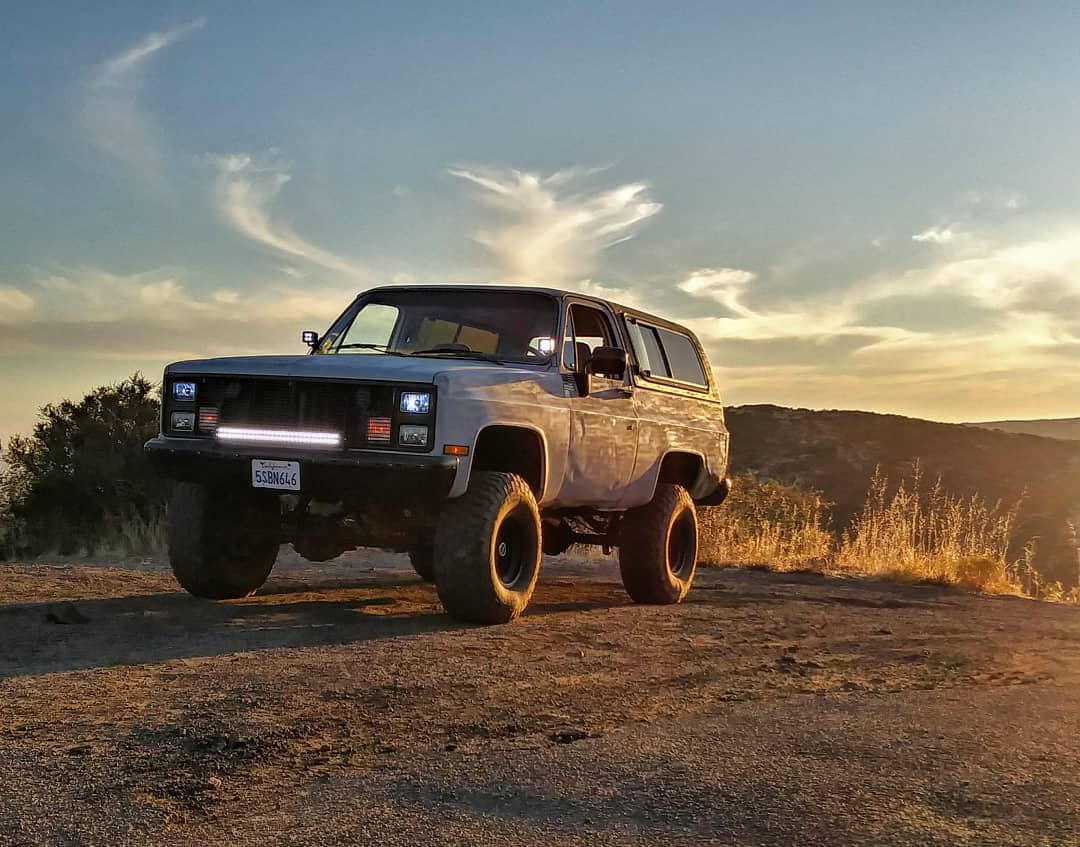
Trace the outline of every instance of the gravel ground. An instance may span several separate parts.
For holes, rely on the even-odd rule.
[[[267,587],[247,600],[207,604],[180,593],[161,562],[0,566],[0,845],[521,844],[698,844],[789,845],[1080,844],[1080,611],[1072,607],[875,582],[733,570],[704,570],[681,607],[640,607],[628,603],[611,560],[549,559],[528,615],[511,626],[475,629],[443,616],[433,589],[417,580],[402,557],[363,551],[317,567],[285,554]]]

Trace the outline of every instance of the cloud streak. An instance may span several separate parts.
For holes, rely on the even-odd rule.
[[[746,318],[754,316],[754,312],[742,303],[740,299],[747,287],[756,278],[756,274],[745,270],[730,268],[705,268],[693,272],[683,281],[677,285],[678,289],[695,297],[707,297],[726,307],[732,314]]]
[[[288,225],[275,220],[272,215],[274,204],[283,187],[292,179],[287,167],[275,158],[272,150],[270,155],[259,159],[249,154],[211,155],[209,159],[217,170],[214,194],[219,213],[232,228],[257,243],[330,270],[353,276],[366,275],[366,271],[354,262],[316,245],[298,234]]]
[[[166,185],[165,166],[167,144],[155,121],[142,107],[140,102],[146,67],[157,54],[205,24],[205,19],[199,19],[163,32],[150,34],[137,44],[95,66],[85,83],[81,105],[81,118],[91,144],[104,153],[135,169],[139,176],[156,188],[161,189]]]
[[[504,279],[523,282],[562,282],[578,278],[590,270],[601,252],[634,236],[641,224],[661,211],[662,204],[651,199],[647,184],[638,182],[601,189],[573,188],[598,171],[571,169],[544,175],[533,172],[482,167],[456,167],[448,169],[450,174],[469,183],[478,190],[474,196],[489,218],[472,236],[491,255]]]
[[[922,243],[928,243],[941,245],[948,244],[954,241],[956,237],[955,232],[949,227],[932,227],[920,233],[912,235],[911,240]]]

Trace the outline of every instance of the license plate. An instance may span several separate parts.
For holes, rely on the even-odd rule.
[[[257,488],[300,491],[300,462],[253,459],[251,465],[252,487]]]

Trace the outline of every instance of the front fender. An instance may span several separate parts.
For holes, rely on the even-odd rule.
[[[436,449],[441,452],[447,444],[468,446],[469,454],[461,460],[449,497],[459,497],[467,490],[476,445],[481,431],[493,426],[517,427],[539,435],[542,449],[542,489],[538,498],[542,504],[557,488],[565,469],[569,435],[569,404],[563,393],[562,380],[558,373],[494,369],[470,374],[441,374],[436,378],[439,400],[436,425]]]

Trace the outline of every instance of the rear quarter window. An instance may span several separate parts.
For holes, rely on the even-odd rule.
[[[702,386],[708,386],[708,381],[701,360],[695,345],[689,337],[667,329],[661,328],[657,330],[666,356],[671,375],[674,379]]]
[[[647,361],[645,364],[650,376],[670,378],[671,374],[662,350],[657,330],[648,326],[641,326],[640,333]]]

